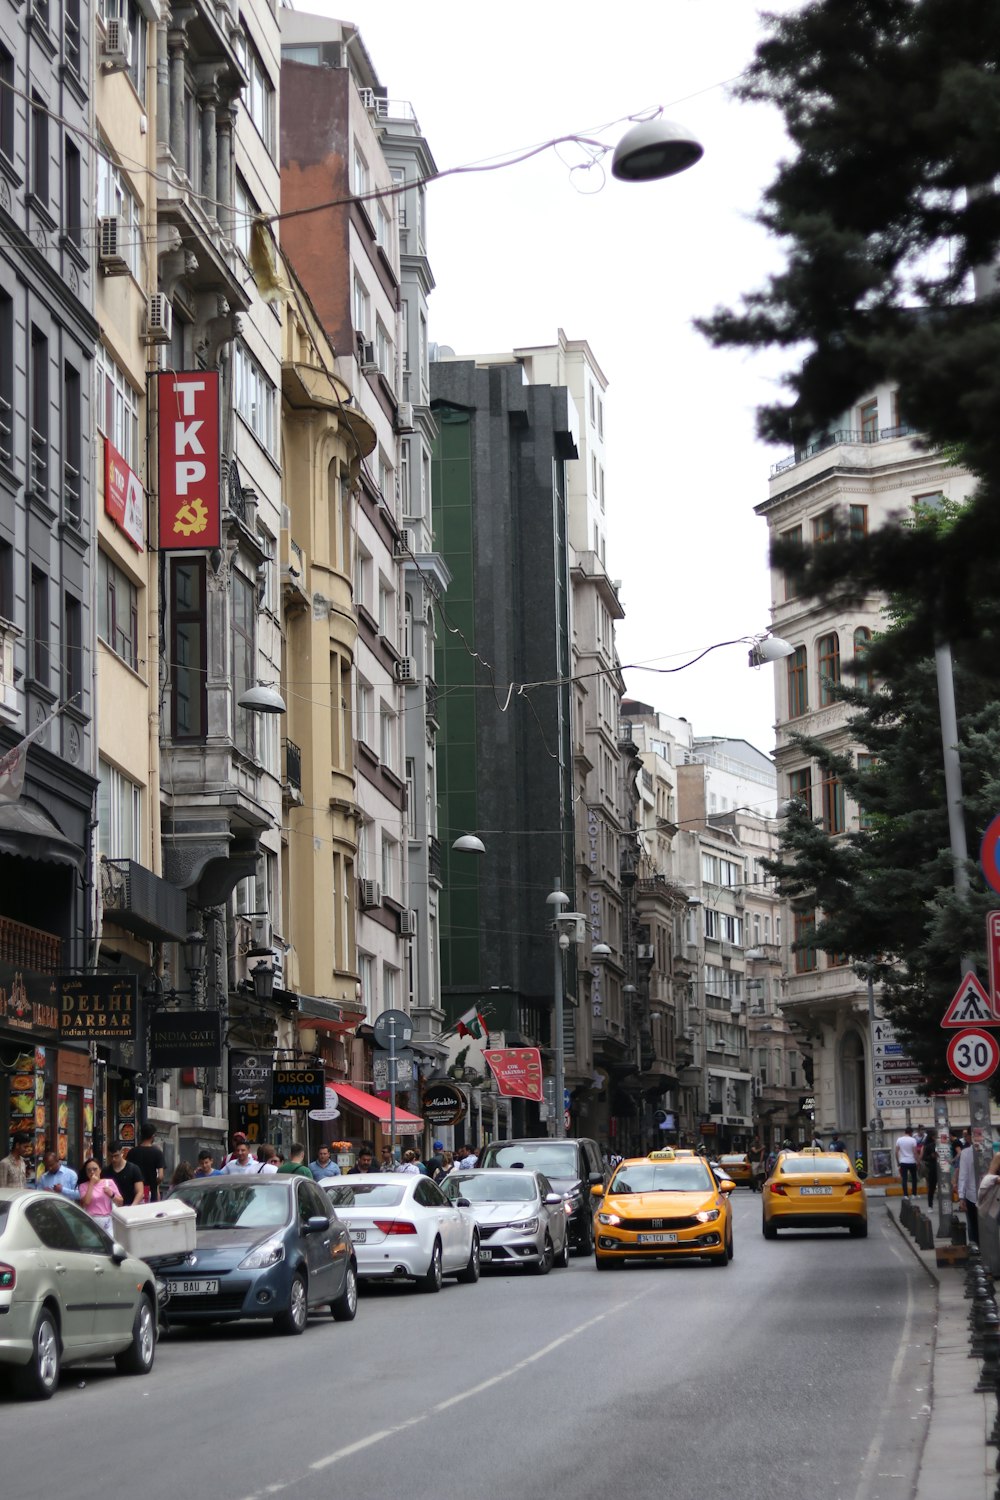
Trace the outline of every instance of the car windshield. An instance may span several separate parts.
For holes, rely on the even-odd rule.
[[[851,1169],[850,1164],[845,1158],[830,1156],[805,1158],[783,1158],[781,1165],[782,1175],[804,1175],[831,1174],[849,1175]]]
[[[196,1215],[197,1229],[277,1228],[287,1223],[290,1217],[291,1195],[286,1184],[256,1180],[252,1182],[231,1179],[226,1182],[203,1187],[184,1183],[172,1196],[192,1207]]]
[[[638,1162],[620,1168],[613,1179],[609,1191],[612,1195],[643,1192],[708,1191],[711,1186],[702,1163],[693,1161],[666,1163]]]
[[[451,1202],[462,1196],[472,1203],[525,1203],[535,1200],[537,1190],[533,1176],[513,1176],[491,1171],[477,1174],[450,1174],[441,1186]]]
[[[403,1200],[405,1188],[391,1183],[358,1181],[351,1184],[350,1191],[352,1198],[348,1199],[334,1198],[341,1207],[353,1204],[358,1206],[379,1207],[398,1206]],[[332,1196],[335,1189],[325,1188]]]
[[[516,1143],[488,1149],[486,1163],[489,1167],[505,1168],[522,1167],[541,1172],[550,1177],[572,1178],[578,1175],[576,1147],[571,1143]]]

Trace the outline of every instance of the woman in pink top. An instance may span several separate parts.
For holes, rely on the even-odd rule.
[[[103,1177],[101,1165],[96,1159],[90,1158],[84,1164],[84,1177],[80,1184],[80,1193],[79,1204],[108,1234],[112,1235],[112,1206],[121,1206],[124,1201],[113,1179]]]

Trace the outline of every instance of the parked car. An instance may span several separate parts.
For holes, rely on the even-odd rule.
[[[191,1206],[196,1214],[196,1250],[151,1258],[150,1262],[166,1290],[165,1321],[174,1324],[269,1318],[281,1333],[302,1334],[311,1309],[328,1306],[337,1321],[353,1320],[357,1305],[357,1264],[348,1231],[317,1184],[298,1174],[217,1176],[184,1183],[170,1196]]]
[[[607,1185],[608,1175],[604,1161],[595,1141],[583,1138],[558,1139],[550,1138],[530,1138],[489,1142],[484,1149],[478,1164],[480,1168],[523,1168],[542,1172],[556,1190],[565,1194],[571,1249],[578,1255],[589,1255],[593,1249],[593,1224],[590,1194],[592,1186]]]
[[[120,1373],[147,1374],[154,1363],[156,1336],[156,1290],[153,1272],[147,1264],[130,1256],[104,1232],[86,1212],[55,1194],[19,1189],[0,1189],[0,1367],[11,1368],[18,1389],[30,1398],[47,1399],[56,1391],[61,1366],[113,1356]]]
[[[569,1264],[569,1237],[564,1195],[555,1190],[542,1173],[479,1168],[470,1170],[454,1169],[440,1184],[448,1201],[468,1200],[479,1229],[481,1265],[502,1266],[523,1265],[538,1274],[547,1274],[554,1264],[563,1268]]]
[[[479,1231],[468,1201],[462,1196],[451,1202],[429,1177],[398,1173],[374,1173],[348,1177],[324,1179],[320,1185],[349,1229],[361,1279],[413,1281],[422,1292],[438,1293],[444,1276],[454,1276],[459,1282],[474,1283],[480,1278]]]

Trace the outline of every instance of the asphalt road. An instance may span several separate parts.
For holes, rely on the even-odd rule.
[[[910,1500],[929,1396],[934,1289],[876,1202],[865,1241],[791,1231],[770,1244],[759,1233],[759,1199],[740,1189],[736,1199],[736,1260],[725,1269],[690,1262],[598,1274],[588,1259],[544,1278],[489,1274],[475,1287],[448,1282],[437,1297],[386,1288],[363,1296],[353,1325],[315,1317],[299,1339],[250,1324],[172,1333],[160,1346],[149,1378],[118,1377],[111,1365],[67,1370],[52,1402],[31,1405],[0,1391],[0,1488],[4,1497],[166,1500],[440,1500],[771,1500]]]

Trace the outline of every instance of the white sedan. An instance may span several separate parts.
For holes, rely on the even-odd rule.
[[[459,1282],[474,1283],[480,1278],[479,1235],[474,1214],[466,1201],[449,1202],[437,1185],[426,1176],[402,1173],[371,1173],[324,1179],[319,1184],[332,1200],[338,1217],[348,1226],[354,1246],[360,1279],[414,1281],[420,1291],[439,1292],[443,1276],[454,1276]]]
[[[443,1179],[442,1189],[448,1200],[469,1199],[478,1224],[481,1239],[480,1260],[483,1265],[524,1266],[537,1274],[547,1274],[553,1265],[564,1267],[569,1263],[567,1204],[563,1194],[555,1191],[543,1174],[533,1171],[486,1168],[469,1170],[455,1169]]]

